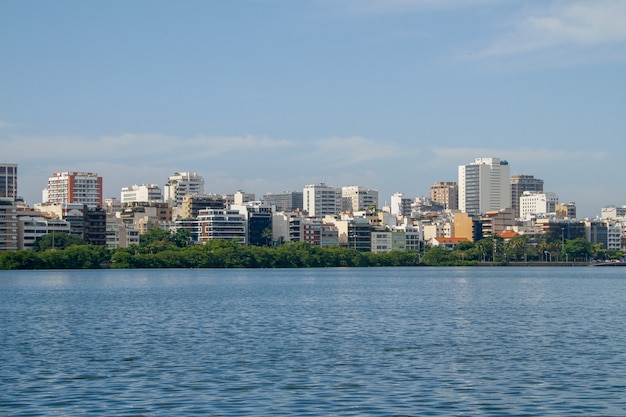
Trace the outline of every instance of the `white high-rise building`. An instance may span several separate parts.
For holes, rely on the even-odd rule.
[[[335,215],[339,213],[341,209],[341,190],[327,185],[323,183],[318,184],[308,185],[303,188],[303,209],[312,217],[322,217],[326,215]]]
[[[342,210],[352,212],[366,210],[371,207],[378,209],[378,191],[359,186],[344,186],[341,191],[342,193]]]
[[[555,215],[558,198],[556,194],[552,192],[546,192],[542,193],[529,191],[524,191],[519,199],[520,218],[528,220],[534,216],[539,217],[544,217],[551,213]]]
[[[459,204],[459,210],[469,214],[479,214],[511,207],[511,197],[510,168],[507,161],[496,158],[477,158],[474,162],[466,165],[462,165],[458,167]]]
[[[152,184],[144,184],[140,185],[135,185],[128,187],[123,187],[121,190],[121,203],[142,202],[157,202],[162,201],[163,196],[162,195],[161,190],[158,185]]]
[[[43,192],[43,203],[69,204],[84,204],[91,208],[96,207],[103,207],[103,183],[102,178],[95,173],[85,172],[62,172],[58,173],[54,173],[52,177],[49,177],[47,187]]]
[[[164,197],[165,201],[172,206],[181,206],[182,201],[184,196],[188,194],[204,194],[204,185],[205,183],[203,177],[195,173],[185,172],[180,173],[176,173],[168,178],[168,182],[164,187]]]

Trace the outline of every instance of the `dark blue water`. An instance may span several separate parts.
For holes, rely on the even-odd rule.
[[[0,416],[114,415],[118,416],[191,415],[483,415],[503,416],[626,415],[626,268],[395,268],[373,269],[68,271],[0,272]]]

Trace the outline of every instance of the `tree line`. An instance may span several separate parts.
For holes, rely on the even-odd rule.
[[[394,251],[382,254],[359,252],[354,249],[342,247],[325,248],[315,247],[303,242],[284,244],[276,247],[262,246],[246,246],[236,242],[223,240],[215,240],[202,245],[193,245],[189,243],[188,232],[183,230],[173,233],[157,229],[153,229],[140,237],[140,244],[126,248],[110,249],[84,244],[81,240],[68,235],[56,234],[54,244],[48,234],[36,242],[34,250],[28,250],[0,253],[0,269],[8,270],[27,269],[163,268],[282,268],[396,266],[415,265],[419,263],[419,253],[412,251]]]
[[[87,245],[79,238],[65,234],[45,235],[37,241],[33,250],[0,253],[0,269],[6,270],[29,269],[85,269],[108,268],[283,268],[338,267],[416,266],[476,265],[487,262],[502,264],[515,264],[525,262],[588,262],[594,259],[620,259],[625,256],[623,252],[602,250],[601,245],[594,245],[582,238],[565,241],[546,237],[534,239],[528,235],[520,235],[506,241],[498,237],[488,237],[475,242],[462,242],[452,249],[428,246],[422,254],[416,251],[393,251],[385,253],[360,252],[352,248],[342,247],[321,248],[302,242],[284,244],[276,247],[262,246],[246,246],[233,241],[215,240],[203,245],[190,245],[188,231],[181,230],[174,233],[154,228],[141,236],[139,245],[133,245],[127,248],[109,249],[99,246]]]

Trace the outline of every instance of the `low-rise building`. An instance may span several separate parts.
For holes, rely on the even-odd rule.
[[[253,201],[243,204],[235,204],[231,205],[231,210],[235,210],[245,217],[246,221],[246,241],[248,245],[259,246],[269,246],[272,242],[272,207],[264,204],[259,201]]]
[[[235,241],[242,244],[247,244],[246,235],[246,226],[247,222],[246,217],[237,210],[213,209],[201,210],[197,218],[198,231],[198,243],[205,243],[212,240],[221,239],[231,241]]]
[[[434,237],[428,241],[428,244],[433,247],[441,247],[452,250],[459,244],[463,242],[470,242],[469,239],[465,238],[438,237]]]
[[[121,203],[144,202],[159,202],[163,201],[163,196],[160,187],[155,184],[142,184],[140,185],[135,185],[127,187],[123,187],[121,190]]]
[[[394,250],[403,251],[407,250],[406,243],[407,243],[406,232],[399,230],[392,231],[390,230],[375,230],[371,232],[371,252],[376,253],[386,253]]]
[[[543,192],[543,193],[528,191],[524,191],[519,198],[519,202],[520,218],[525,219],[540,218],[547,217],[551,214],[556,217],[556,208],[558,204],[558,198],[556,194],[552,192]]]
[[[273,214],[272,227],[272,231],[273,241],[277,244],[281,244],[287,242],[298,242],[303,241],[303,218],[298,213],[281,211]]]
[[[201,210],[210,209],[216,209],[218,210],[226,208],[224,199],[220,196],[215,194],[188,194],[183,197],[181,205],[181,217],[184,219],[192,219],[197,218]]]
[[[18,215],[18,250],[25,250],[33,249],[37,240],[46,235],[58,233],[70,234],[70,224],[64,220],[51,218],[46,216],[39,215],[31,212]]]
[[[127,225],[122,219],[109,214],[106,219],[106,247],[109,249],[126,248],[132,245],[139,245],[140,241],[140,232],[132,225]]]
[[[342,207],[342,211],[349,212],[364,211],[369,210],[376,211],[378,207],[378,191],[364,187],[358,186],[345,186],[341,188]]]
[[[303,209],[303,192],[293,191],[292,192],[272,193],[268,193],[263,196],[263,202],[268,205],[275,206],[277,212],[278,211],[291,212],[300,211],[300,213]]]

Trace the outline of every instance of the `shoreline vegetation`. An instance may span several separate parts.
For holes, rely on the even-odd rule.
[[[576,239],[566,242],[559,242],[561,252],[550,246],[534,245],[525,240],[504,242],[500,239],[486,238],[474,243],[467,242],[452,249],[437,247],[426,247],[423,253],[416,251],[393,251],[384,253],[362,252],[346,247],[336,247],[320,248],[303,242],[289,243],[277,246],[246,246],[236,242],[221,240],[212,241],[203,245],[191,245],[186,234],[155,230],[142,235],[140,244],[128,248],[108,249],[104,247],[85,244],[79,239],[69,235],[45,236],[37,241],[34,249],[0,253],[0,270],[70,269],[197,268],[317,268],[340,267],[435,266],[626,266],[626,262],[620,262],[624,255],[620,252],[609,253],[600,249],[583,239]]]

